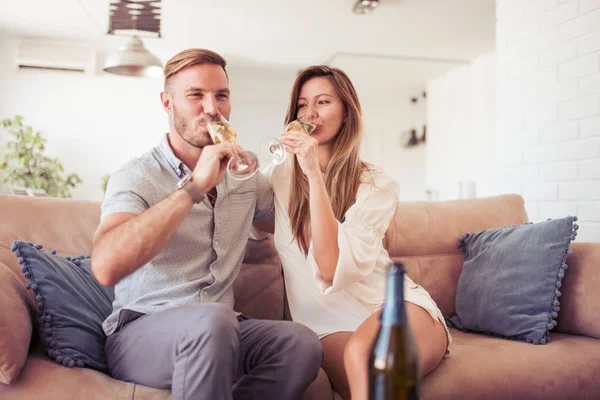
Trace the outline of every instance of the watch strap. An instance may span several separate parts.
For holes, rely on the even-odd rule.
[[[193,178],[191,174],[186,174],[177,184],[177,188],[185,190],[190,196],[192,200],[195,204],[202,202],[206,196],[206,193],[197,189],[192,183]]]

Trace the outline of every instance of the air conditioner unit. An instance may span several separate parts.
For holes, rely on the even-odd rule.
[[[20,69],[34,69],[76,72],[91,75],[96,75],[97,69],[96,52],[88,47],[37,41],[22,41],[17,48],[17,64]]]

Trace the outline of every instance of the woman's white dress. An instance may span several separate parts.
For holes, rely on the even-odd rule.
[[[291,157],[282,164],[266,171],[273,186],[275,202],[275,222],[274,241],[283,266],[288,301],[292,319],[309,327],[321,338],[329,334],[342,331],[354,331],[374,312],[383,306],[385,295],[385,280],[387,266],[392,262],[387,251],[383,246],[384,235],[394,215],[398,202],[399,187],[397,182],[376,168],[364,173],[355,204],[348,209],[343,223],[338,223],[338,234],[339,258],[332,283],[323,279],[314,257],[311,242],[307,259],[293,238],[288,209],[292,172]],[[446,329],[449,345],[451,338],[440,310],[425,289],[415,283],[405,274],[405,300],[422,307],[434,318],[440,320]]]

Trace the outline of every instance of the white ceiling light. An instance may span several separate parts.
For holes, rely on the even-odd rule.
[[[139,37],[133,35],[124,46],[120,47],[118,51],[111,53],[107,58],[103,70],[106,72],[119,75],[142,77],[159,77],[162,73],[163,66],[160,60],[146,49]]]
[[[146,49],[137,34],[139,32],[154,34],[161,38],[161,24],[160,15],[154,11],[161,9],[161,0],[110,0],[109,29],[107,34],[129,36],[126,44],[108,55],[103,70],[109,73],[126,76],[141,77],[161,77],[163,67],[160,60]],[[158,14],[159,18],[155,18]]]
[[[367,14],[369,13],[379,6],[379,0],[357,0],[357,1],[354,7],[353,12],[357,14]]]

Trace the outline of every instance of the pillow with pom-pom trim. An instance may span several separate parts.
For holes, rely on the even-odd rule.
[[[459,240],[459,247],[465,251],[465,260],[458,282],[456,296],[456,315],[446,319],[449,325],[462,330],[478,332],[505,338],[524,341],[535,344],[546,344],[550,338],[549,332],[556,326],[559,311],[562,281],[567,269],[566,258],[571,251],[570,244],[576,238],[578,225],[574,223],[578,218],[569,216],[565,218],[488,230],[466,234]]]
[[[106,337],[102,329],[102,323],[111,312],[114,293],[111,288],[102,287],[91,274],[90,256],[70,257],[63,258],[56,255],[56,251],[48,252],[44,251],[41,245],[35,245],[30,242],[14,241],[11,249],[21,266],[21,271],[29,282],[26,287],[34,292],[38,308],[36,317],[39,327],[39,336],[48,355],[57,362],[68,367],[87,367],[108,373],[104,352]]]

